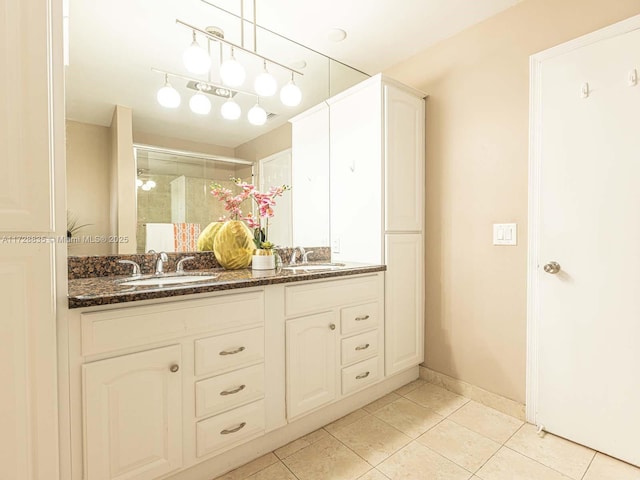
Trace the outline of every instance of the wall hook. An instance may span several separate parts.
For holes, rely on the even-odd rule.
[[[584,99],[588,98],[590,94],[590,88],[588,83],[586,82],[582,85],[581,90],[581,97]]]
[[[637,85],[638,83],[638,74],[636,69],[632,69],[629,73],[628,80],[628,85],[632,87]]]

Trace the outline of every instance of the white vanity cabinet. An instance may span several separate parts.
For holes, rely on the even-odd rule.
[[[378,274],[313,282],[285,287],[286,345],[286,357],[287,373],[286,379],[287,417],[290,421],[383,379],[384,291],[384,274]]]

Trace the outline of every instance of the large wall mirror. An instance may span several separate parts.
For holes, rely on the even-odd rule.
[[[367,75],[293,42],[260,25],[261,10],[270,8],[265,2],[257,2],[257,11],[253,11],[254,2],[247,0],[100,0],[69,0],[68,17],[69,56],[65,71],[67,123],[67,199],[69,214],[82,228],[73,233],[83,240],[69,244],[70,255],[98,255],[147,251],[146,224],[198,223],[202,228],[221,215],[208,191],[211,181],[228,182],[230,175],[253,180],[258,186],[267,187],[290,177],[291,133],[289,119],[364,79]],[[199,75],[188,72],[183,63],[183,53],[193,40],[193,32],[183,24],[224,35],[224,40],[257,52],[259,57],[235,48],[234,56],[246,69],[246,82],[234,92],[213,89],[203,92],[212,107],[207,115],[195,113],[190,107],[190,100],[203,85],[222,85],[219,66],[231,55],[229,44],[215,41],[197,32],[196,39],[212,61],[211,72]],[[262,126],[248,122],[247,115],[258,99],[253,90],[254,78],[266,67],[263,57],[273,60],[267,67],[276,80],[279,89],[293,78],[303,95],[298,106],[285,106],[278,95],[259,97],[259,103],[269,116]],[[167,79],[182,99],[176,108],[165,108],[158,103],[157,93]],[[277,243],[284,245],[291,243],[290,227],[286,221],[295,205],[284,205],[277,215],[280,219]],[[236,121],[223,118],[220,108],[231,96],[243,112]],[[198,212],[197,216],[177,215],[175,210],[182,201],[185,212]],[[184,195],[174,194],[172,215],[171,187],[178,193],[183,187]],[[108,243],[116,235],[127,240],[120,243]],[[156,187],[147,189],[149,179]]]

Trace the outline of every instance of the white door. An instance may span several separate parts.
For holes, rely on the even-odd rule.
[[[533,398],[536,409],[528,416],[546,430],[640,466],[640,122],[640,86],[633,81],[633,70],[640,72],[640,29],[577,48],[569,48],[539,62],[533,88],[538,94],[534,112],[537,128],[533,132],[534,148],[533,165],[539,164],[539,196],[534,198],[533,209],[539,208],[539,218],[533,223],[531,278],[533,285],[533,331],[538,343],[532,356],[537,356],[538,371],[532,380],[537,383],[538,395]]]
[[[267,191],[272,187],[284,185],[291,185],[291,150],[287,150],[266,158],[259,161],[260,172],[260,176],[259,188],[261,192]],[[276,199],[276,206],[274,209],[276,213],[274,218],[269,219],[269,240],[276,245],[283,246],[290,246],[292,243],[292,201],[291,192],[287,191],[280,197]]]
[[[83,365],[83,416],[85,420],[85,479],[90,480],[152,480],[182,466],[182,379],[180,346],[176,345],[99,361]]]
[[[307,412],[332,401],[336,398],[337,346],[337,333],[339,329],[333,312],[319,314],[286,321],[287,413],[289,419]]]

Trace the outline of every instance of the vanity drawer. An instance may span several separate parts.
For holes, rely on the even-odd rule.
[[[264,327],[247,330],[196,340],[195,345],[195,374],[199,375],[221,373],[264,361]]]
[[[341,357],[342,365],[347,365],[370,357],[378,353],[379,334],[378,329],[341,340]]]
[[[322,312],[337,306],[374,300],[379,296],[381,278],[377,275],[367,275],[344,279],[337,279],[301,285],[289,286],[285,287],[285,313],[287,317],[292,317],[317,312]]]
[[[237,406],[257,400],[264,396],[264,365],[261,364],[245,368],[197,382],[195,386],[196,398],[196,416],[201,417],[216,414]]]
[[[377,356],[370,359],[342,369],[342,394],[345,395],[356,391],[366,386],[379,380],[381,371],[380,366],[380,360]]]
[[[341,330],[342,334],[349,334],[374,328],[378,326],[378,319],[379,305],[377,302],[374,302],[341,309]]]
[[[262,400],[250,404],[196,423],[196,448],[198,457],[202,457],[211,453],[229,449],[249,439],[264,433],[265,425],[265,412],[264,401]]]
[[[238,294],[226,294],[204,299],[176,301],[153,305],[138,306],[83,313],[81,317],[82,353],[85,356],[163,341],[201,332],[226,332],[264,324],[264,315],[263,308],[264,302],[262,290]]]

